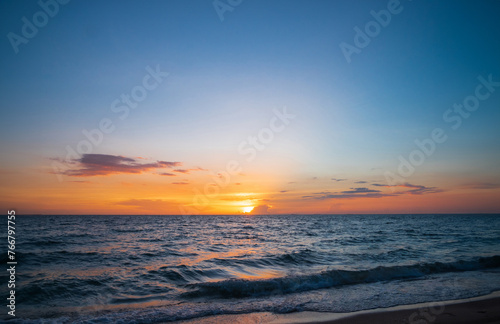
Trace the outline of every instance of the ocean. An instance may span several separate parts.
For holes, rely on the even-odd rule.
[[[213,315],[259,312],[289,313],[299,311],[346,312],[383,307],[480,296],[500,290],[500,215],[461,214],[457,215],[251,215],[215,216],[16,216],[16,318],[7,322],[40,323],[155,323],[197,318]],[[3,300],[7,298],[8,271],[2,270],[0,277]],[[1,228],[1,240],[7,241],[6,220]],[[9,319],[7,307],[3,305],[2,320]],[[6,268],[7,256],[3,252],[2,262]]]

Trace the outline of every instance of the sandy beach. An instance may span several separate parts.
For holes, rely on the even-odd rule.
[[[500,323],[500,297],[483,300],[459,303],[448,305],[444,307],[421,307],[409,309],[392,311],[387,311],[359,314],[346,317],[341,319],[328,321],[312,322],[310,323],[361,324],[388,324],[411,323],[417,324],[432,323],[439,324],[480,323]]]
[[[179,322],[194,324],[213,324],[217,323],[228,324],[239,324],[262,323],[268,324],[303,323],[311,324],[316,323],[330,324],[400,324],[404,323],[411,324],[432,324],[500,323],[500,293],[498,292],[485,296],[463,300],[458,300],[435,303],[427,303],[399,306],[382,309],[368,310],[351,313],[337,313],[305,312],[286,314],[274,314],[266,312],[240,315],[233,315],[211,316],[203,318]]]

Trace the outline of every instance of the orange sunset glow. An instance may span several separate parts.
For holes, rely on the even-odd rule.
[[[268,214],[311,213],[420,213],[437,212],[441,213],[466,212],[490,212],[498,207],[499,189],[478,189],[482,184],[459,185],[461,183],[451,183],[438,187],[415,185],[410,183],[391,186],[378,181],[358,187],[354,180],[332,181],[330,177],[311,177],[284,182],[279,174],[273,175],[267,170],[260,175],[255,169],[239,173],[231,177],[231,181],[227,181],[220,175],[214,176],[209,170],[200,170],[184,172],[173,170],[154,169],[147,172],[128,174],[121,172],[95,176],[63,176],[64,180],[59,182],[49,168],[44,171],[34,170],[26,174],[2,175],[13,183],[3,194],[3,199],[8,200],[9,206],[19,206],[25,213],[42,214],[213,214]],[[173,173],[167,176],[161,173]]]
[[[500,0],[147,0],[1,0],[0,5],[0,149],[0,208],[4,216],[0,223],[3,251],[1,323],[373,323],[500,323]]]
[[[163,36],[144,26],[118,37],[105,27],[86,27],[74,38],[86,40],[80,45],[66,42],[70,48],[60,51],[42,38],[28,44],[12,36],[4,43],[3,78],[3,107],[0,167],[0,208],[14,208],[22,214],[148,214],[163,215],[234,214],[483,213],[500,213],[500,171],[499,138],[500,70],[496,57],[497,46],[488,39],[449,53],[463,53],[462,61],[455,63],[444,55],[430,55],[436,42],[420,40],[419,46],[405,45],[409,38],[387,32],[387,51],[380,55],[370,40],[358,35],[353,39],[367,42],[369,54],[349,48],[350,18],[335,19],[316,17],[317,9],[305,21],[324,21],[333,35],[312,25],[298,26],[293,15],[272,26],[256,28],[250,35],[245,24],[229,26],[203,12],[200,25],[187,24],[175,15],[157,23],[170,32]],[[135,52],[127,55],[131,36],[135,34]],[[62,27],[54,29],[54,37],[66,37]],[[280,27],[289,24],[295,29],[282,33]],[[476,51],[489,57],[474,60]],[[458,36],[450,43],[462,44],[463,40]],[[180,26],[187,28],[186,33],[174,31]],[[240,14],[252,16],[255,8]],[[343,36],[332,32],[347,29]],[[462,74],[461,66],[471,66]]]

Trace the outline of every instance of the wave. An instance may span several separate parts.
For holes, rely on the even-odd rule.
[[[41,246],[48,246],[46,247],[60,245],[65,245],[69,243],[68,241],[61,240],[45,239],[43,238],[41,239],[29,242],[24,243],[25,245],[32,246],[40,247]]]
[[[230,275],[228,272],[222,269],[208,269],[192,268],[185,265],[181,265],[173,267],[166,266],[162,267],[157,270],[152,270],[148,272],[145,276],[152,276],[153,279],[156,276],[161,279],[172,283],[184,285],[190,282],[197,281],[218,280],[216,279],[226,278]]]
[[[238,298],[264,296],[285,294],[357,284],[394,280],[419,278],[427,275],[443,273],[480,270],[500,267],[500,256],[493,256],[489,257],[482,257],[466,261],[462,260],[448,263],[437,262],[431,263],[420,263],[404,266],[382,266],[365,270],[330,270],[319,273],[304,275],[296,275],[270,279],[256,280],[234,279],[185,285],[186,287],[194,290],[183,294],[183,296],[192,298],[201,297]]]
[[[27,285],[21,286],[18,291],[20,299],[27,305],[38,305],[42,302],[58,297],[62,297],[60,304],[62,306],[67,303],[70,304],[76,300],[87,297],[99,297],[105,290],[114,291],[115,289],[109,286],[110,279],[104,278],[101,279],[97,278],[84,279],[72,278],[67,278],[69,279],[57,280],[46,279],[34,280],[31,284]]]
[[[152,296],[147,296],[145,297],[120,297],[112,298],[109,302],[112,304],[128,304],[145,302],[153,300],[154,300],[158,297]]]
[[[111,231],[118,233],[137,233],[142,232],[145,230],[141,228],[115,228]]]
[[[302,250],[277,255],[273,254],[268,254],[258,258],[252,258],[252,254],[246,254],[233,257],[223,258],[214,258],[209,261],[219,266],[227,266],[229,267],[237,265],[247,266],[257,268],[280,267],[288,268],[293,265],[327,265],[334,261],[338,261],[339,259],[337,255],[329,255],[315,251],[306,248]]]

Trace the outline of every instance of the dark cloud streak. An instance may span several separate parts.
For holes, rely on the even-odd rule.
[[[391,197],[408,194],[409,195],[418,195],[435,193],[444,192],[440,189],[435,187],[428,187],[421,185],[414,185],[406,182],[405,184],[393,186],[378,184],[373,184],[373,186],[393,188],[399,187],[400,188],[405,188],[405,190],[391,193],[385,193],[379,190],[370,189],[363,187],[355,188],[351,188],[351,190],[347,190],[335,193],[323,192],[319,192],[308,195],[302,196],[303,199],[328,200],[326,199],[341,199],[364,198],[380,198]]]
[[[179,162],[159,161],[147,163],[141,163],[136,159],[122,156],[102,154],[84,154],[80,159],[76,159],[72,161],[76,168],[65,170],[62,174],[70,176],[80,177],[101,176],[116,174],[138,174],[149,171],[153,169],[168,168],[177,167],[183,164]]]

